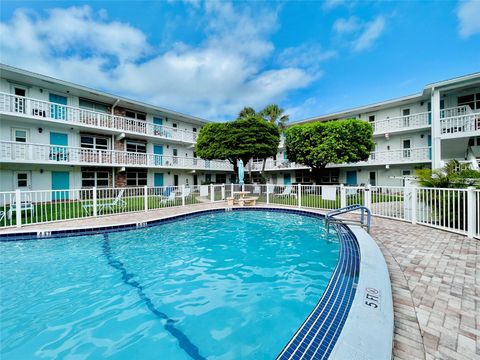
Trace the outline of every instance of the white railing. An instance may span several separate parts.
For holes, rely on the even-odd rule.
[[[0,93],[0,112],[9,113],[64,123],[70,123],[87,127],[98,128],[114,131],[157,137],[168,140],[172,140],[190,143],[195,143],[197,138],[196,132],[161,125],[157,125],[149,122],[79,108],[14,95],[5,93]]]
[[[390,118],[388,119],[375,121],[371,123],[374,130],[374,134],[384,133],[388,133],[402,130],[409,129],[424,127],[428,127],[431,122],[431,112],[424,112],[415,114]]]
[[[359,165],[382,164],[402,163],[415,162],[425,162],[431,160],[431,147],[420,147],[418,148],[402,149],[372,152],[368,160],[363,162],[353,163],[347,165]]]
[[[440,118],[445,118],[459,116],[465,115],[471,113],[472,113],[472,111],[470,107],[466,105],[462,105],[464,106],[460,106],[443,109],[440,110]]]
[[[258,203],[263,204],[329,210],[355,204],[363,205],[371,209],[373,215],[425,225],[473,237],[480,238],[480,191],[472,188],[464,189],[453,189],[381,186],[305,185],[298,184],[292,185],[255,185],[222,184],[218,185],[146,187],[122,188],[103,188],[68,190],[56,190],[0,192],[0,227],[19,227],[24,225],[51,222],[141,211],[145,212],[166,207],[181,206],[224,201],[239,191],[247,192],[249,197],[254,197]]]
[[[443,118],[440,120],[441,128],[441,132],[442,136],[457,135],[463,136],[467,136],[471,135],[476,132],[480,131],[480,113],[469,113],[471,114],[466,114],[454,116]]]
[[[407,163],[416,162],[427,162],[431,161],[431,147],[422,147],[418,148],[403,149],[372,152],[368,160],[355,163],[341,164],[343,166],[353,166],[362,165],[383,164]],[[308,166],[291,162],[287,160],[280,160],[266,159],[265,170],[301,169],[308,169]],[[253,160],[248,165],[252,171],[262,171],[263,160]],[[326,167],[338,167],[338,164],[330,164]]]
[[[139,153],[111,150],[101,150],[76,147],[53,145],[0,141],[0,161],[7,162],[52,163],[61,163],[75,165],[95,165],[151,167],[188,169],[217,170],[223,170],[228,171],[233,170],[233,166],[228,161],[216,160],[207,160],[191,157],[184,157],[168,155],[160,155],[148,153]]]

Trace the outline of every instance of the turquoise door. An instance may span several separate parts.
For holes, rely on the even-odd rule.
[[[154,185],[155,187],[159,187],[164,186],[164,174],[162,173],[155,173],[154,176]]]
[[[157,165],[162,165],[163,159],[163,146],[161,145],[154,145],[154,164]]]
[[[69,172],[52,172],[51,174],[52,186],[52,190],[64,190],[69,189]],[[68,191],[60,191],[58,192],[54,192],[52,195],[52,199],[53,201],[58,200],[68,200],[69,196]]]
[[[347,182],[346,180],[347,185],[357,185],[357,172],[355,171],[347,171],[346,175],[347,177]]]
[[[291,183],[291,175],[289,174],[284,174],[284,185],[290,185]]]
[[[163,119],[161,118],[154,117],[153,119],[154,129],[154,134],[162,136],[163,135],[162,128],[163,123]]]
[[[60,104],[58,105],[51,105],[51,118],[65,120],[67,119],[66,112],[66,107],[61,105],[67,105],[67,97],[55,94],[50,93],[49,96],[49,101],[56,104]]]
[[[66,146],[68,146],[68,135],[63,133],[59,133],[51,132],[50,135],[50,144],[59,146],[52,146],[50,152],[50,160],[61,161],[68,161],[68,154]]]

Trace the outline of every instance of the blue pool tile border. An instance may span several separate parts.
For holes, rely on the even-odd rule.
[[[277,357],[278,360],[319,359],[327,359],[332,351],[348,316],[356,291],[360,269],[360,249],[356,238],[348,227],[337,223],[335,227],[340,241],[340,255],[332,276],[321,298],[310,314]],[[316,218],[325,218],[322,214],[302,210],[266,207],[257,207],[253,208],[226,208],[210,209],[181,214],[161,219],[148,221],[140,224],[135,223],[131,224],[109,226],[85,229],[54,230],[48,233],[32,232],[0,234],[0,242],[14,241],[37,240],[66,237],[102,234],[136,229],[161,225],[207,214],[219,213],[227,211],[264,211],[296,214]]]

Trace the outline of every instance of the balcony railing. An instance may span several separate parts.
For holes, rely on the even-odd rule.
[[[421,162],[427,162],[431,160],[431,147],[420,147],[422,148],[417,148],[393,150],[386,151],[372,152],[368,160],[356,163],[352,163],[337,165],[327,165],[330,167],[346,166],[365,165],[381,165],[402,163]],[[280,160],[266,159],[265,170],[276,170],[299,169],[306,169],[308,166],[291,162],[287,160]],[[262,169],[263,161],[261,160],[257,160],[249,163],[252,171],[259,171]]]
[[[79,108],[70,106],[53,103],[5,93],[0,93],[0,112],[16,114],[32,117],[39,119],[45,119],[96,128],[106,129],[106,130],[151,136],[171,140],[189,143],[195,143],[197,136],[196,132],[179,129],[155,124],[148,122]]]
[[[476,132],[480,132],[480,113],[472,113],[474,112],[465,114],[453,116],[440,119],[441,128],[441,132],[442,136],[467,136],[476,135]]]
[[[229,171],[234,169],[229,161],[211,160],[207,160],[191,157],[183,157],[167,155],[160,155],[148,153],[138,153],[110,150],[103,150],[53,145],[0,141],[0,161],[5,162],[25,162],[34,163],[80,165],[113,166],[126,167],[132,166],[137,167],[151,167],[206,170],[222,170]]]
[[[424,112],[415,114],[390,118],[388,119],[375,121],[371,123],[373,127],[375,134],[387,133],[404,130],[424,127],[428,127],[431,122],[431,112]]]
[[[369,165],[382,164],[380,165],[389,164],[403,163],[418,162],[427,162],[431,160],[431,147],[421,147],[417,148],[403,149],[393,150],[372,152],[368,160],[362,162],[346,164],[351,166],[354,165]]]

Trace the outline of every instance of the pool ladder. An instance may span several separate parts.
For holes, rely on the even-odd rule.
[[[367,232],[370,232],[371,218],[371,213],[370,209],[362,205],[358,204],[355,204],[344,207],[330,211],[325,215],[325,225],[328,231],[331,223],[336,223],[357,225],[366,228]],[[339,219],[333,217],[335,216],[356,211],[360,211],[360,220],[353,220]],[[365,212],[367,215],[367,219],[365,224]]]

